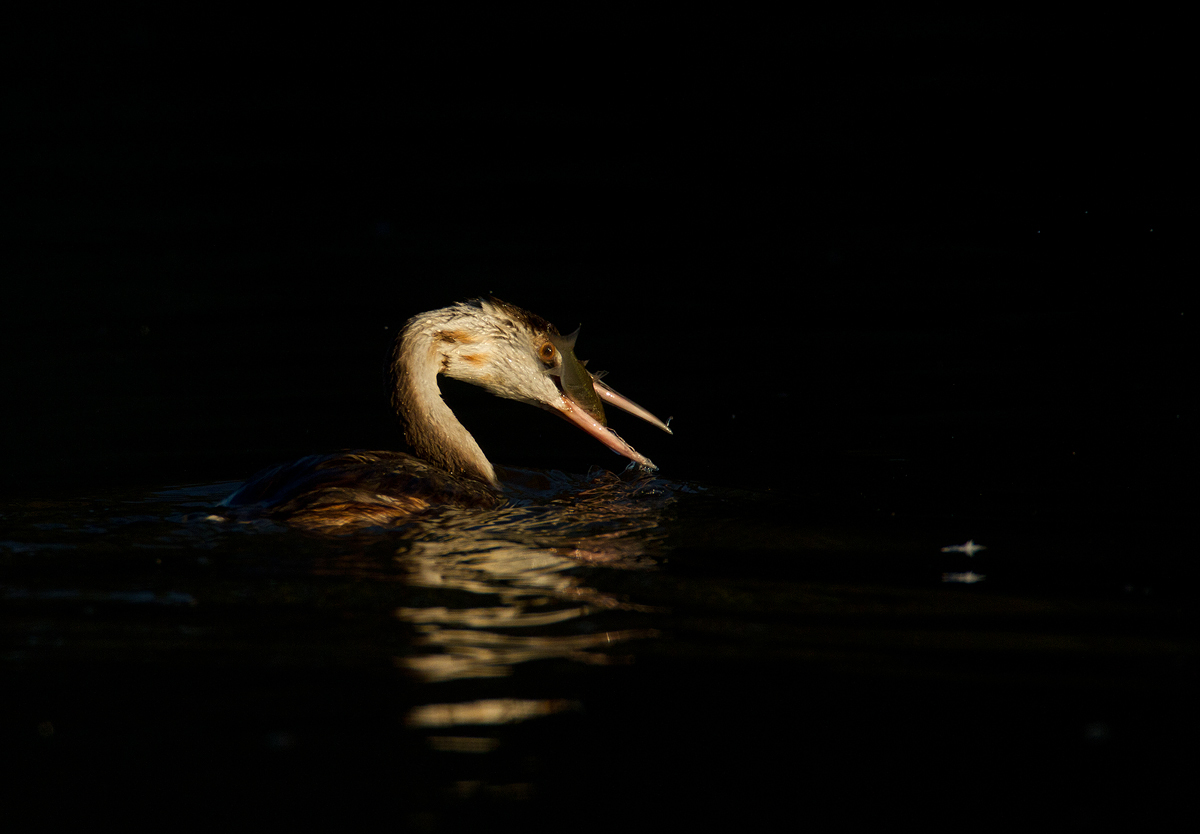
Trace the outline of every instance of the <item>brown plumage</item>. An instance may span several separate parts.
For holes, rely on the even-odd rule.
[[[414,453],[362,451],[312,456],[259,473],[221,504],[235,517],[268,516],[311,530],[335,532],[351,528],[395,526],[417,513],[439,506],[492,507],[504,501],[502,483],[478,444],[441,398],[436,379],[438,373],[481,386],[501,397],[523,401],[557,413],[616,451],[650,470],[655,465],[598,422],[561,384],[564,366],[577,361],[552,324],[514,305],[492,298],[460,303],[413,317],[399,333],[391,358],[392,404],[405,425],[405,436]],[[661,421],[595,379],[596,393],[613,404],[670,431]]]

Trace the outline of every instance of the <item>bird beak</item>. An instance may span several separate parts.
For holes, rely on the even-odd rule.
[[[555,409],[557,413],[595,438],[615,452],[651,469],[658,469],[651,460],[638,452],[611,429],[602,424],[586,410],[583,406],[564,391]],[[635,415],[668,432],[672,433],[665,423],[645,409],[618,393],[591,374],[596,393],[609,404]]]
[[[669,434],[673,434],[669,426],[647,410],[617,392],[609,386],[601,381],[597,375],[592,374],[593,384],[597,393],[603,400],[656,426]]]

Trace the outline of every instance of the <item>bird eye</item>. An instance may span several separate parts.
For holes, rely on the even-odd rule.
[[[545,363],[549,364],[554,361],[556,354],[556,350],[552,343],[548,341],[541,346],[539,353],[539,358]]]

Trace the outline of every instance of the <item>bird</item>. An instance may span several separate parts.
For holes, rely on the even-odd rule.
[[[499,397],[520,401],[556,413],[648,472],[658,468],[607,426],[604,403],[618,407],[672,434],[668,424],[611,388],[574,356],[579,330],[564,337],[548,320],[495,297],[480,297],[411,317],[398,334],[388,362],[391,405],[402,422],[410,452],[358,450],[310,456],[259,472],[218,505],[233,518],[273,518],[313,532],[333,533],[370,527],[394,527],[425,511],[447,506],[492,508],[505,502],[504,485],[496,468],[442,398],[437,379],[439,374],[479,386]]]

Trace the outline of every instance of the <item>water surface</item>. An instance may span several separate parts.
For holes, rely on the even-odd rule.
[[[1197,740],[1187,705],[1195,690],[1194,609],[1090,536],[1071,541],[1013,519],[924,516],[827,499],[614,474],[596,469],[587,476],[554,475],[551,489],[523,492],[498,510],[442,510],[387,533],[321,539],[268,521],[234,522],[212,512],[236,482],[38,501],[11,500],[3,507],[4,732],[12,754],[27,765],[21,786],[45,791],[101,786],[107,801],[137,807],[142,791],[194,801],[202,795],[250,796],[257,811],[277,819],[321,809],[385,809],[399,825],[433,830],[510,815],[527,820],[552,811],[566,828],[618,823],[632,815],[674,824],[722,819],[746,823],[782,808],[834,808],[852,817],[946,810],[1010,814],[998,796],[1054,799],[1050,818],[1066,822],[1127,811],[1130,790],[1165,803],[1179,776],[1161,756]],[[969,535],[987,549],[962,552]]]

